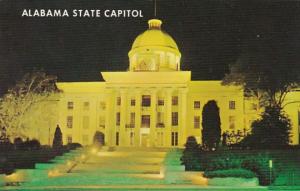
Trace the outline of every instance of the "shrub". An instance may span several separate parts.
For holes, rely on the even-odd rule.
[[[284,148],[288,146],[290,142],[290,135],[291,125],[290,121],[286,115],[282,112],[280,108],[274,107],[267,107],[265,111],[262,115],[262,118],[253,122],[252,125],[252,129],[251,134],[242,141],[242,145],[246,147],[262,149],[273,149]]]
[[[188,169],[191,170],[197,170],[209,172],[212,171],[234,169],[245,169],[253,172],[257,177],[259,181],[260,185],[269,185],[270,181],[269,160],[272,159],[273,163],[271,182],[273,184],[278,176],[285,176],[281,173],[286,173],[290,169],[294,169],[293,172],[297,171],[299,161],[297,160],[298,152],[297,148],[288,150],[268,151],[259,150],[255,151],[250,150],[246,151],[236,150],[218,150],[213,152],[211,151],[205,151],[198,149],[197,153],[190,158],[196,157],[195,166],[189,166],[194,169]],[[187,158],[187,164],[189,164],[188,160],[192,160]],[[289,184],[289,182],[286,183]]]
[[[57,150],[61,150],[62,146],[63,146],[62,137],[62,133],[59,126],[57,125],[55,132],[53,142],[53,146],[52,144],[53,149]]]
[[[194,170],[199,169],[199,160],[198,156],[199,150],[200,152],[199,146],[195,138],[196,137],[191,136],[187,138],[187,141],[185,145],[185,150],[184,148],[183,154],[181,158],[182,164],[184,164],[186,170]]]
[[[38,140],[34,139],[30,140],[26,140],[26,141],[22,143],[22,149],[27,150],[36,150],[40,149],[40,142]]]
[[[214,170],[223,170],[230,169],[239,168],[241,167],[242,159],[240,158],[236,158],[233,156],[226,156],[224,157],[217,157],[211,160],[207,165],[206,169],[211,171]]]
[[[252,171],[240,168],[237,168],[235,169],[218,170],[212,171],[206,171],[204,172],[204,176],[208,178],[213,178],[218,177],[222,178],[229,177],[246,178],[253,178],[257,176],[252,172]]]
[[[16,150],[17,150],[21,149],[23,145],[23,141],[22,138],[18,137],[14,139],[14,145]]]
[[[10,151],[14,149],[14,145],[8,141],[4,142],[0,142],[0,152],[6,151],[4,152]]]
[[[273,167],[272,173],[271,180],[270,182],[270,175],[269,166],[268,166],[270,158],[267,156],[263,155],[259,155],[257,156],[249,159],[245,159],[242,163],[242,168],[249,170],[255,173],[257,176],[259,180],[260,185],[269,185],[270,183],[272,184],[275,180],[278,174],[276,170],[275,171]]]
[[[67,143],[67,147],[69,150],[73,150],[81,147],[83,146],[79,143],[69,143],[68,145]]]

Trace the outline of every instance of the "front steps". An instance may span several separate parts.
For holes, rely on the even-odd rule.
[[[119,188],[137,186],[135,187],[148,188],[150,184],[153,187],[158,187],[166,188],[171,185],[182,186],[198,186],[194,184],[190,174],[184,171],[184,167],[180,163],[181,151],[177,149],[157,148],[113,147],[104,147],[93,153],[91,148],[79,149],[55,158],[50,164],[37,164],[35,169],[32,170],[31,175],[32,179],[23,183],[19,188],[25,188],[30,190],[30,188],[83,188],[94,187],[105,188],[114,187]],[[68,172],[68,163],[77,164]],[[46,175],[53,169],[55,169],[54,175],[50,177]],[[84,155],[84,160],[79,160],[83,157]]]

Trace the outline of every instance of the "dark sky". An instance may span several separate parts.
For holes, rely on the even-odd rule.
[[[37,69],[43,69],[48,73],[58,76],[59,81],[101,81],[99,71],[120,71],[128,69],[128,58],[127,54],[135,37],[147,28],[147,20],[153,17],[153,0],[98,0],[90,1],[84,0],[80,1],[76,0],[0,0],[0,93],[4,91],[25,73]],[[164,21],[163,29],[169,33],[176,41],[182,53],[182,70],[192,70],[192,76],[193,80],[214,79],[221,79],[228,70],[228,65],[235,62],[244,49],[252,45],[266,47],[266,52],[275,49],[283,50],[283,54],[299,54],[300,36],[300,1],[272,1],[260,0],[256,1],[204,0],[157,0],[157,7],[158,17]],[[102,9],[139,9],[143,11],[144,18],[27,18],[21,18],[22,9],[37,9]]]

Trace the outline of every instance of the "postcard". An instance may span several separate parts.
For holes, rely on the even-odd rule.
[[[97,0],[55,0],[51,1],[31,0],[16,1],[0,0],[0,190],[256,190],[300,190],[300,51],[300,1],[253,1],[217,0],[213,1],[183,0]]]

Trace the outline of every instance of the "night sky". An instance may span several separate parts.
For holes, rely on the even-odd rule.
[[[47,73],[59,76],[57,81],[102,81],[99,71],[125,71],[128,67],[128,52],[135,37],[142,32],[147,29],[147,20],[153,18],[153,0],[97,0],[92,1],[64,0],[0,0],[0,93],[2,93],[25,73],[34,70],[44,69]],[[162,28],[170,34],[176,41],[182,54],[182,70],[192,70],[192,79],[197,80],[220,80],[228,70],[228,65],[234,63],[244,50],[252,46],[264,47],[263,51],[279,50],[281,56],[300,55],[300,1],[271,1],[261,0],[257,1],[201,0],[157,0],[157,17],[163,20]],[[144,18],[21,18],[22,9],[37,9],[139,9],[143,11]]]

